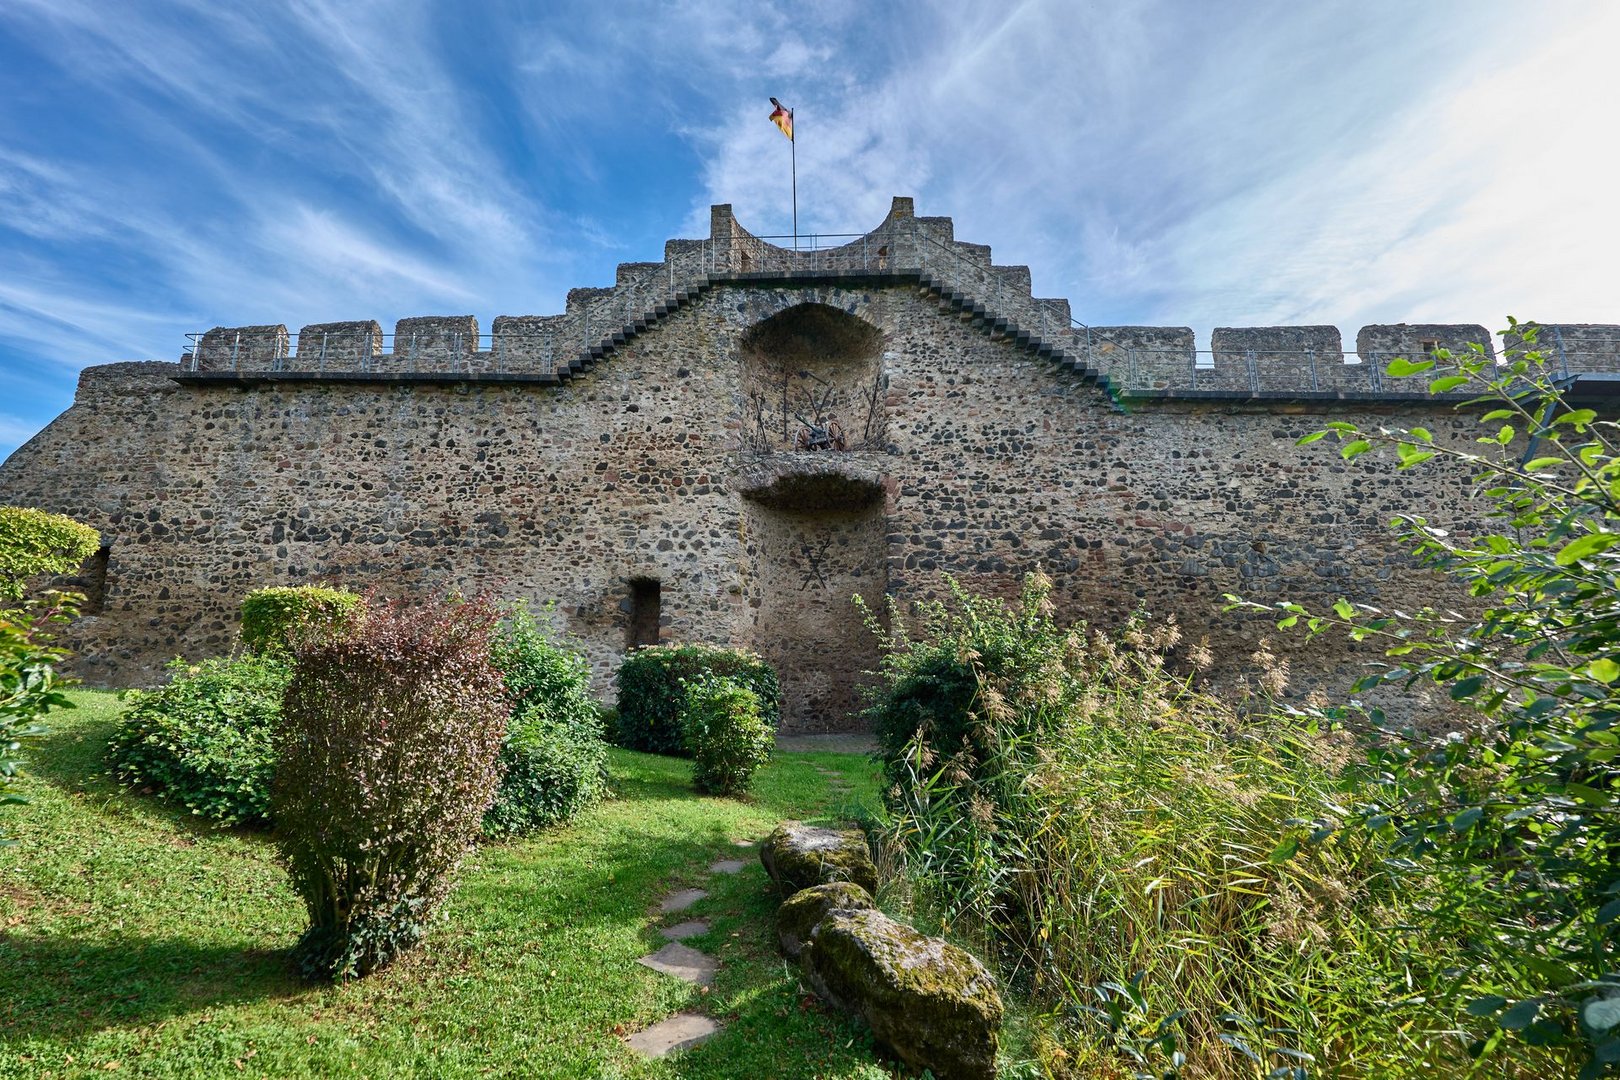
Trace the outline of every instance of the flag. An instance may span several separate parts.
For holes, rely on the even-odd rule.
[[[794,138],[793,123],[793,111],[785,107],[775,98],[771,96],[770,100],[774,109],[769,118],[791,142]]]

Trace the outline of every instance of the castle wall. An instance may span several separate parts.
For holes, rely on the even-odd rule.
[[[604,694],[629,637],[628,582],[649,577],[661,582],[662,638],[756,647],[783,668],[792,727],[806,730],[846,724],[858,675],[877,659],[849,597],[914,599],[942,595],[946,573],[974,588],[1011,594],[1026,570],[1045,569],[1065,615],[1115,625],[1140,606],[1177,617],[1191,638],[1208,635],[1231,678],[1266,626],[1220,611],[1223,592],[1324,603],[1340,595],[1410,603],[1442,588],[1384,537],[1383,522],[1401,512],[1449,523],[1468,514],[1462,478],[1434,468],[1400,473],[1379,465],[1346,465],[1327,447],[1296,448],[1293,441],[1331,417],[1386,424],[1394,407],[1341,401],[1283,407],[1231,402],[1156,402],[1120,411],[1104,392],[1015,342],[949,316],[914,287],[772,286],[718,287],[632,339],[588,373],[558,386],[526,384],[175,383],[173,365],[113,365],[86,371],[76,404],[0,469],[0,499],[75,514],[102,529],[111,543],[104,611],[75,627],[81,672],[95,684],[152,681],[165,659],[230,651],[240,596],[258,585],[318,580],[394,593],[461,589],[556,602],[554,622],[584,643]],[[799,303],[818,303],[861,319],[880,333],[885,442],[853,454],[796,455],[842,466],[845,458],[880,477],[882,496],[864,502],[744,498],[738,477],[755,462],[791,460],[795,452],[750,450],[744,339],[749,328]],[[1358,658],[1336,641],[1300,658],[1301,681],[1324,677],[1343,689]],[[1446,407],[1414,406],[1439,439],[1468,440],[1469,421]]]

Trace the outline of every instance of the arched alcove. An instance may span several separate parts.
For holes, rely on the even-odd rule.
[[[740,344],[745,425],[744,440],[747,448],[761,451],[803,449],[832,450],[880,447],[884,444],[884,395],[881,333],[868,322],[830,305],[810,302],[795,305],[756,324],[745,333]]]

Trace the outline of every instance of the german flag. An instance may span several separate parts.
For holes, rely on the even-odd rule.
[[[774,96],[769,99],[774,108],[769,118],[791,142],[794,138],[793,123],[793,111],[782,105]]]

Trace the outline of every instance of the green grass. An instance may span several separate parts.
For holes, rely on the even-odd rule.
[[[614,798],[565,827],[522,842],[480,847],[469,859],[445,916],[419,952],[371,978],[340,986],[311,986],[292,974],[287,953],[303,927],[303,913],[264,834],[213,828],[159,801],[122,791],[105,776],[104,748],[120,707],[112,694],[82,691],[79,710],[51,715],[50,733],[27,750],[32,768],[21,788],[32,804],[0,811],[16,846],[0,849],[0,1076],[311,1076],[782,1077],[875,1078],[887,1076],[862,1029],[812,1003],[776,950],[771,926],[776,902],[755,854],[732,845],[761,837],[781,818],[834,819],[876,801],[876,774],[865,757],[832,753],[783,754],[760,773],[753,804],[693,795],[689,763],[618,750],[612,754]],[[633,962],[662,944],[653,905],[668,891],[691,884],[711,891],[690,914],[712,920],[710,932],[688,943],[718,957],[722,966],[712,992],[703,993]],[[722,1032],[707,1043],[659,1063],[642,1062],[618,1038],[682,1009],[694,1009],[725,1021]],[[750,862],[738,876],[706,874],[710,861],[743,856]],[[836,788],[815,767],[835,770],[850,787]]]

